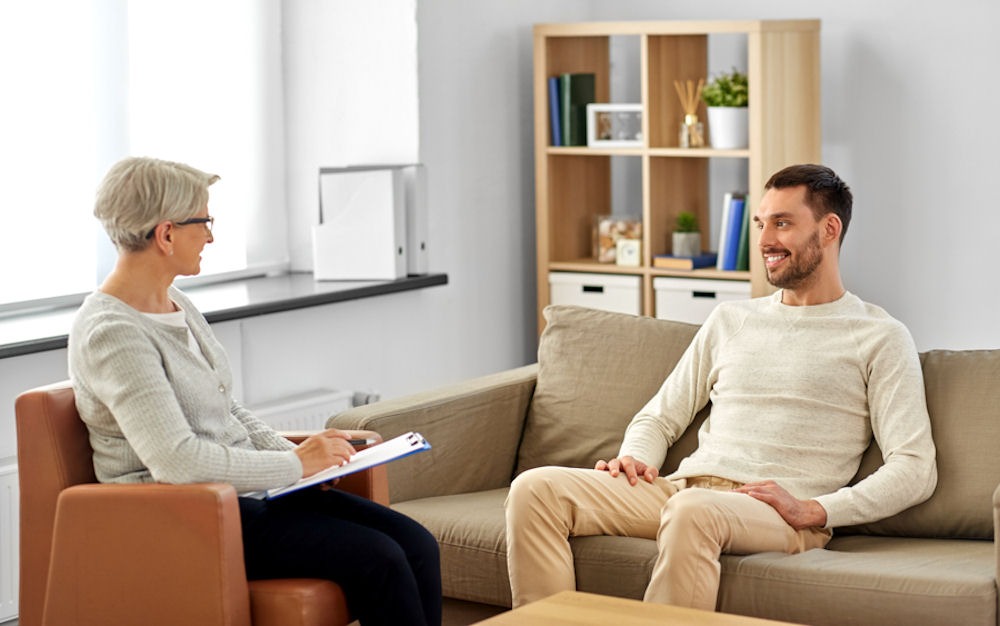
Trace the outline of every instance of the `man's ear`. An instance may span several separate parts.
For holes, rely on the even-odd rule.
[[[841,234],[843,229],[841,218],[834,213],[827,213],[823,218],[823,236],[826,241],[839,244]]]

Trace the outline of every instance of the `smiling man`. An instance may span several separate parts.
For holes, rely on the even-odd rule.
[[[753,220],[760,233],[758,247],[775,294],[747,301],[721,303],[712,313],[655,396],[631,419],[617,458],[596,461],[595,470],[555,467],[530,469],[514,480],[506,506],[509,573],[515,607],[576,586],[569,537],[598,534],[655,538],[660,552],[644,597],[648,601],[715,610],[720,578],[719,555],[779,551],[791,554],[825,546],[836,526],[866,523],[887,517],[928,498],[936,485],[935,457],[918,354],[907,329],[883,310],[845,291],[839,271],[840,247],[851,217],[852,195],[847,185],[827,166],[796,164],[780,171],[770,178]],[[657,476],[667,451],[709,401],[713,410],[699,432],[699,447],[668,477]],[[883,453],[884,465],[865,479],[848,486],[873,435]]]

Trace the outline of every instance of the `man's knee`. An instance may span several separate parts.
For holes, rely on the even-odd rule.
[[[547,466],[528,470],[518,476],[512,481],[505,506],[508,510],[520,508],[525,505],[529,505],[539,500],[547,500],[554,497],[560,491],[561,477],[567,469],[562,467]]]
[[[677,530],[706,530],[720,527],[719,522],[725,515],[725,508],[721,506],[720,493],[712,490],[696,488],[689,488],[680,491],[669,498],[662,511],[661,522],[663,526],[672,525]]]

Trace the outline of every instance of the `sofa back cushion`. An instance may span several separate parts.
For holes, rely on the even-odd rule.
[[[934,494],[926,501],[884,520],[842,530],[877,535],[989,539],[993,537],[992,496],[1000,481],[1000,455],[996,452],[1000,437],[1000,350],[978,350],[958,351],[934,350],[920,354],[923,370],[928,407],[937,455],[938,482]],[[882,464],[880,452],[874,442],[864,458],[856,480],[868,475]]]
[[[591,468],[598,459],[608,459],[617,455],[625,428],[633,416],[657,391],[693,338],[699,326],[683,323],[602,311],[567,305],[551,305],[544,310],[547,326],[541,336],[538,354],[539,367],[536,388],[528,413],[518,456],[517,473],[539,466],[552,465]]]

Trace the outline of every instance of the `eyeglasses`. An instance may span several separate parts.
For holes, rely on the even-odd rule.
[[[211,234],[214,226],[214,217],[208,216],[210,217],[199,217],[191,218],[181,221],[172,222],[175,226],[179,226],[195,224],[204,224],[210,235]],[[155,233],[156,227],[155,225],[145,236],[146,239],[151,239]]]

